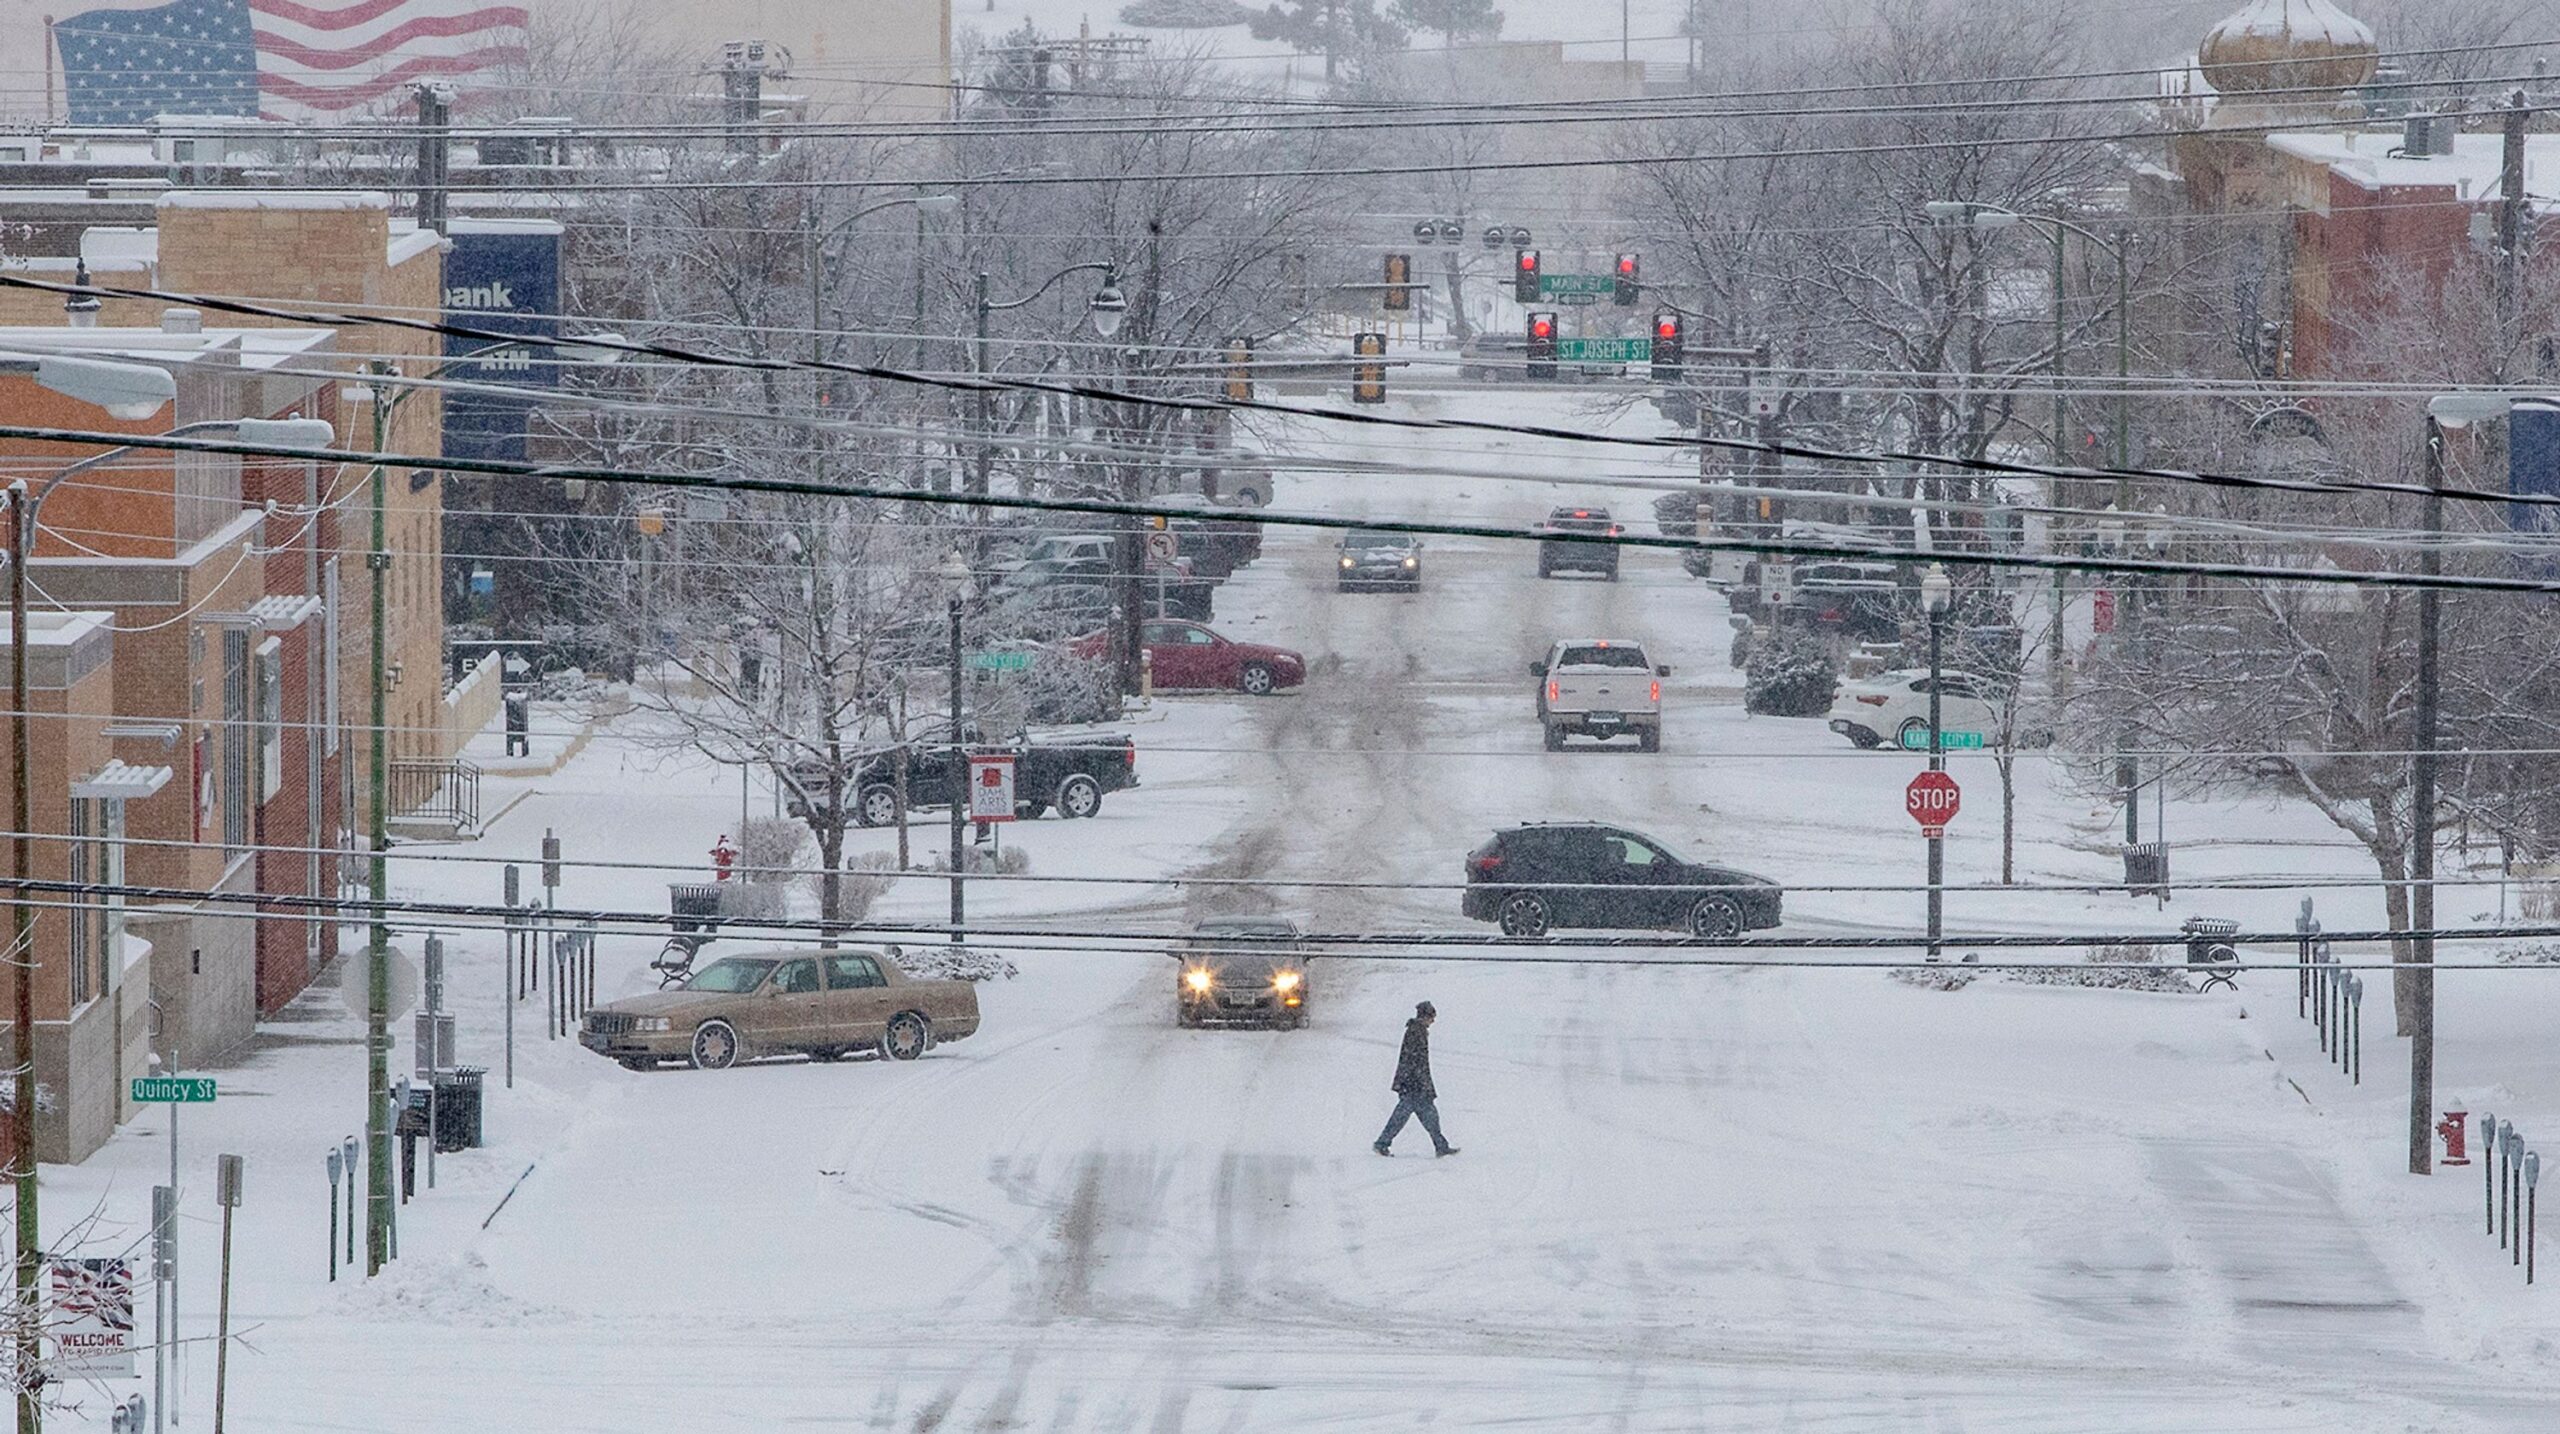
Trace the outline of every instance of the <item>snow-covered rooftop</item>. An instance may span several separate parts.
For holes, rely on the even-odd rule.
[[[240,369],[255,371],[273,368],[329,344],[335,333],[319,328],[209,328],[194,333],[173,333],[158,329],[107,326],[77,329],[59,325],[0,327],[0,349],[57,353],[145,361],[184,363],[226,352],[236,355]]]
[[[2495,196],[2503,166],[2502,137],[2495,134],[2460,134],[2454,137],[2454,153],[2421,157],[2403,154],[2404,134],[2396,128],[2385,131],[2333,131],[2281,132],[2267,135],[2267,143],[2281,153],[2326,165],[2367,189],[2415,186],[2450,186],[2458,199],[2470,200]],[[2539,208],[2560,204],[2560,134],[2530,134],[2526,140],[2526,192]]]

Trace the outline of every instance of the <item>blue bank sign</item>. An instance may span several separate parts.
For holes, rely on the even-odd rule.
[[[444,306],[447,322],[529,336],[554,337],[558,332],[561,225],[549,220],[454,218],[447,227],[452,246],[446,255]],[[445,451],[452,456],[522,460],[531,398],[453,391],[447,393],[444,410]],[[449,335],[445,353],[458,359],[490,349],[488,358],[456,364],[447,376],[457,381],[543,389],[558,383],[558,364],[550,349],[515,347]]]

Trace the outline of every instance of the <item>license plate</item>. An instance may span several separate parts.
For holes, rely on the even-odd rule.
[[[1585,721],[1593,725],[1617,725],[1623,720],[1622,714],[1615,712],[1594,712],[1587,714]]]
[[[1223,1005],[1232,1008],[1257,1008],[1267,1004],[1267,998],[1259,995],[1226,995],[1221,998]]]

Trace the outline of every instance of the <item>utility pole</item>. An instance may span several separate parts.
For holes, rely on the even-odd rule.
[[[2495,296],[2502,344],[2512,344],[2516,337],[2514,328],[2521,302],[2526,132],[2529,113],[2524,92],[2520,88],[2511,92],[2502,116],[2503,152],[2497,225],[2498,262]]]
[[[367,1182],[366,1243],[368,1275],[377,1274],[387,1259],[393,1189],[391,1132],[388,1108],[389,1050],[389,931],[387,923],[387,707],[386,614],[391,557],[387,540],[387,472],[377,456],[370,475],[371,539],[366,561],[370,573],[369,728],[368,808],[371,844],[368,890],[372,908],[367,955]],[[371,396],[373,451],[378,455],[387,450],[391,393],[381,379],[397,370],[390,363],[376,359]]]
[[[752,154],[757,150],[756,130],[762,115],[761,81],[767,70],[767,45],[762,39],[727,42],[722,53],[723,107],[728,146],[733,153]]]
[[[15,1294],[19,1309],[19,1333],[14,1354],[17,1377],[17,1421],[20,1434],[33,1434],[42,1427],[35,1371],[39,1357],[37,1304],[41,1254],[36,1162],[34,1152],[33,971],[35,957],[33,892],[24,884],[31,878],[30,728],[27,711],[29,638],[25,570],[35,542],[34,508],[28,484],[19,479],[7,490],[13,528],[10,593],[12,692],[19,695],[12,718],[11,769],[13,788],[12,874],[18,884],[13,889],[12,941],[8,953],[13,997],[10,1173],[14,1177],[16,1210]]]
[[[949,710],[951,750],[949,756],[952,788],[949,794],[950,940],[954,945],[962,943],[965,920],[964,862],[966,854],[964,833],[966,811],[971,798],[966,747],[963,743],[964,704],[963,621],[965,599],[962,587],[956,582],[949,598]]]
[[[446,225],[450,167],[450,111],[453,92],[450,86],[436,82],[420,82],[413,87],[419,131],[416,217],[420,229],[442,231]]]
[[[2440,690],[2439,653],[2440,593],[2432,585],[2419,589],[2412,771],[2410,954],[2412,969],[2405,984],[2411,1041],[2409,1139],[2410,1173],[2424,1175],[2432,1170],[2431,1117],[2434,1102],[2433,955],[2437,746]],[[2421,575],[2432,579],[2442,571],[2441,547],[2436,537],[2443,531],[2444,429],[2435,414],[2428,414],[2423,457],[2427,494],[2423,501],[2424,540],[2419,557]]]

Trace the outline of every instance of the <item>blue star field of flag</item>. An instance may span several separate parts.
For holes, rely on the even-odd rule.
[[[257,59],[248,0],[179,0],[152,10],[90,11],[55,24],[73,123],[89,125],[143,124],[159,113],[255,116],[260,111]]]

